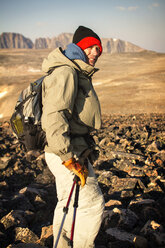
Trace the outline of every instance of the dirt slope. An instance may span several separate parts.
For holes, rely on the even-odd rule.
[[[146,52],[135,53],[113,54],[102,54],[96,66],[101,69],[93,76],[93,83],[100,100],[103,113],[110,114],[121,114],[152,113],[164,113],[165,109],[165,54],[160,54],[152,52]],[[50,50],[32,50],[20,49],[16,50],[6,49],[2,49],[0,52],[0,118],[6,118],[10,116],[13,110],[17,98],[22,89],[28,85],[32,81],[43,75],[41,71],[41,66],[43,58],[47,56]]]

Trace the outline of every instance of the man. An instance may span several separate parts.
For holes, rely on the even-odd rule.
[[[55,177],[58,201],[55,211],[53,225],[54,244],[55,244],[63,215],[63,207],[66,205],[73,182],[74,175],[78,175],[81,184],[80,188],[78,205],[73,242],[75,248],[90,248],[94,247],[94,241],[101,224],[104,207],[104,200],[92,167],[92,163],[88,161],[91,157],[93,147],[89,133],[93,130],[101,128],[101,114],[99,101],[91,81],[91,77],[97,70],[94,66],[98,58],[102,52],[102,48],[101,41],[97,34],[90,29],[80,25],[75,32],[73,38],[73,43],[69,44],[64,52],[60,47],[50,53],[43,63],[42,68],[44,72],[48,72],[53,71],[44,80],[43,84],[42,101],[43,105],[42,124],[43,129],[45,130],[48,144],[45,149],[45,156],[48,166]],[[69,247],[67,241],[70,237],[73,214],[73,203],[74,199],[72,199],[70,205],[60,237],[58,247],[63,248]]]

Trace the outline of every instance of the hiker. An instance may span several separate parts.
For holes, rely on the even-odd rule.
[[[61,48],[57,48],[48,55],[48,58],[43,60],[42,68],[44,72],[49,72],[55,68],[43,81],[42,92],[42,102],[43,106],[42,123],[42,127],[45,131],[48,144],[45,149],[45,156],[48,167],[55,177],[58,202],[55,209],[53,224],[54,246],[56,241],[63,214],[63,209],[66,204],[73,182],[74,176],[77,175],[80,180],[80,188],[77,213],[75,225],[73,245],[74,248],[90,248],[94,247],[94,241],[101,225],[104,207],[104,200],[95,175],[92,165],[92,158],[94,154],[93,147],[94,141],[90,135],[90,131],[101,128],[101,117],[100,106],[98,98],[92,84],[91,78],[97,70],[94,66],[98,58],[102,52],[101,40],[96,33],[87,27],[79,26],[74,34],[72,43],[67,46],[66,51]],[[69,247],[68,240],[70,239],[73,214],[73,207],[74,197],[72,197],[70,205],[60,237],[58,247],[63,248]]]

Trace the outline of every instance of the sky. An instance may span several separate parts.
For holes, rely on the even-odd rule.
[[[20,33],[34,42],[36,38],[43,37],[47,37],[51,38],[57,36],[62,33],[74,33],[78,26],[81,25],[91,28],[102,38],[112,38],[119,39],[130,42],[143,48],[146,49],[165,53],[165,0],[0,0],[0,34],[3,32],[11,32]]]

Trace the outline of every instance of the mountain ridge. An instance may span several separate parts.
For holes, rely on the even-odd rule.
[[[55,37],[49,38],[41,37],[37,38],[34,42],[30,39],[19,33],[5,32],[3,32],[0,36],[0,49],[24,48],[31,49],[44,49],[48,48],[50,49],[54,49],[60,46],[64,49],[65,49],[68,44],[72,42],[73,33],[62,33],[59,35]],[[106,53],[114,53],[135,52],[140,52],[146,49],[144,49],[130,42],[121,40],[122,39],[106,38],[101,38],[103,47],[103,51]]]

